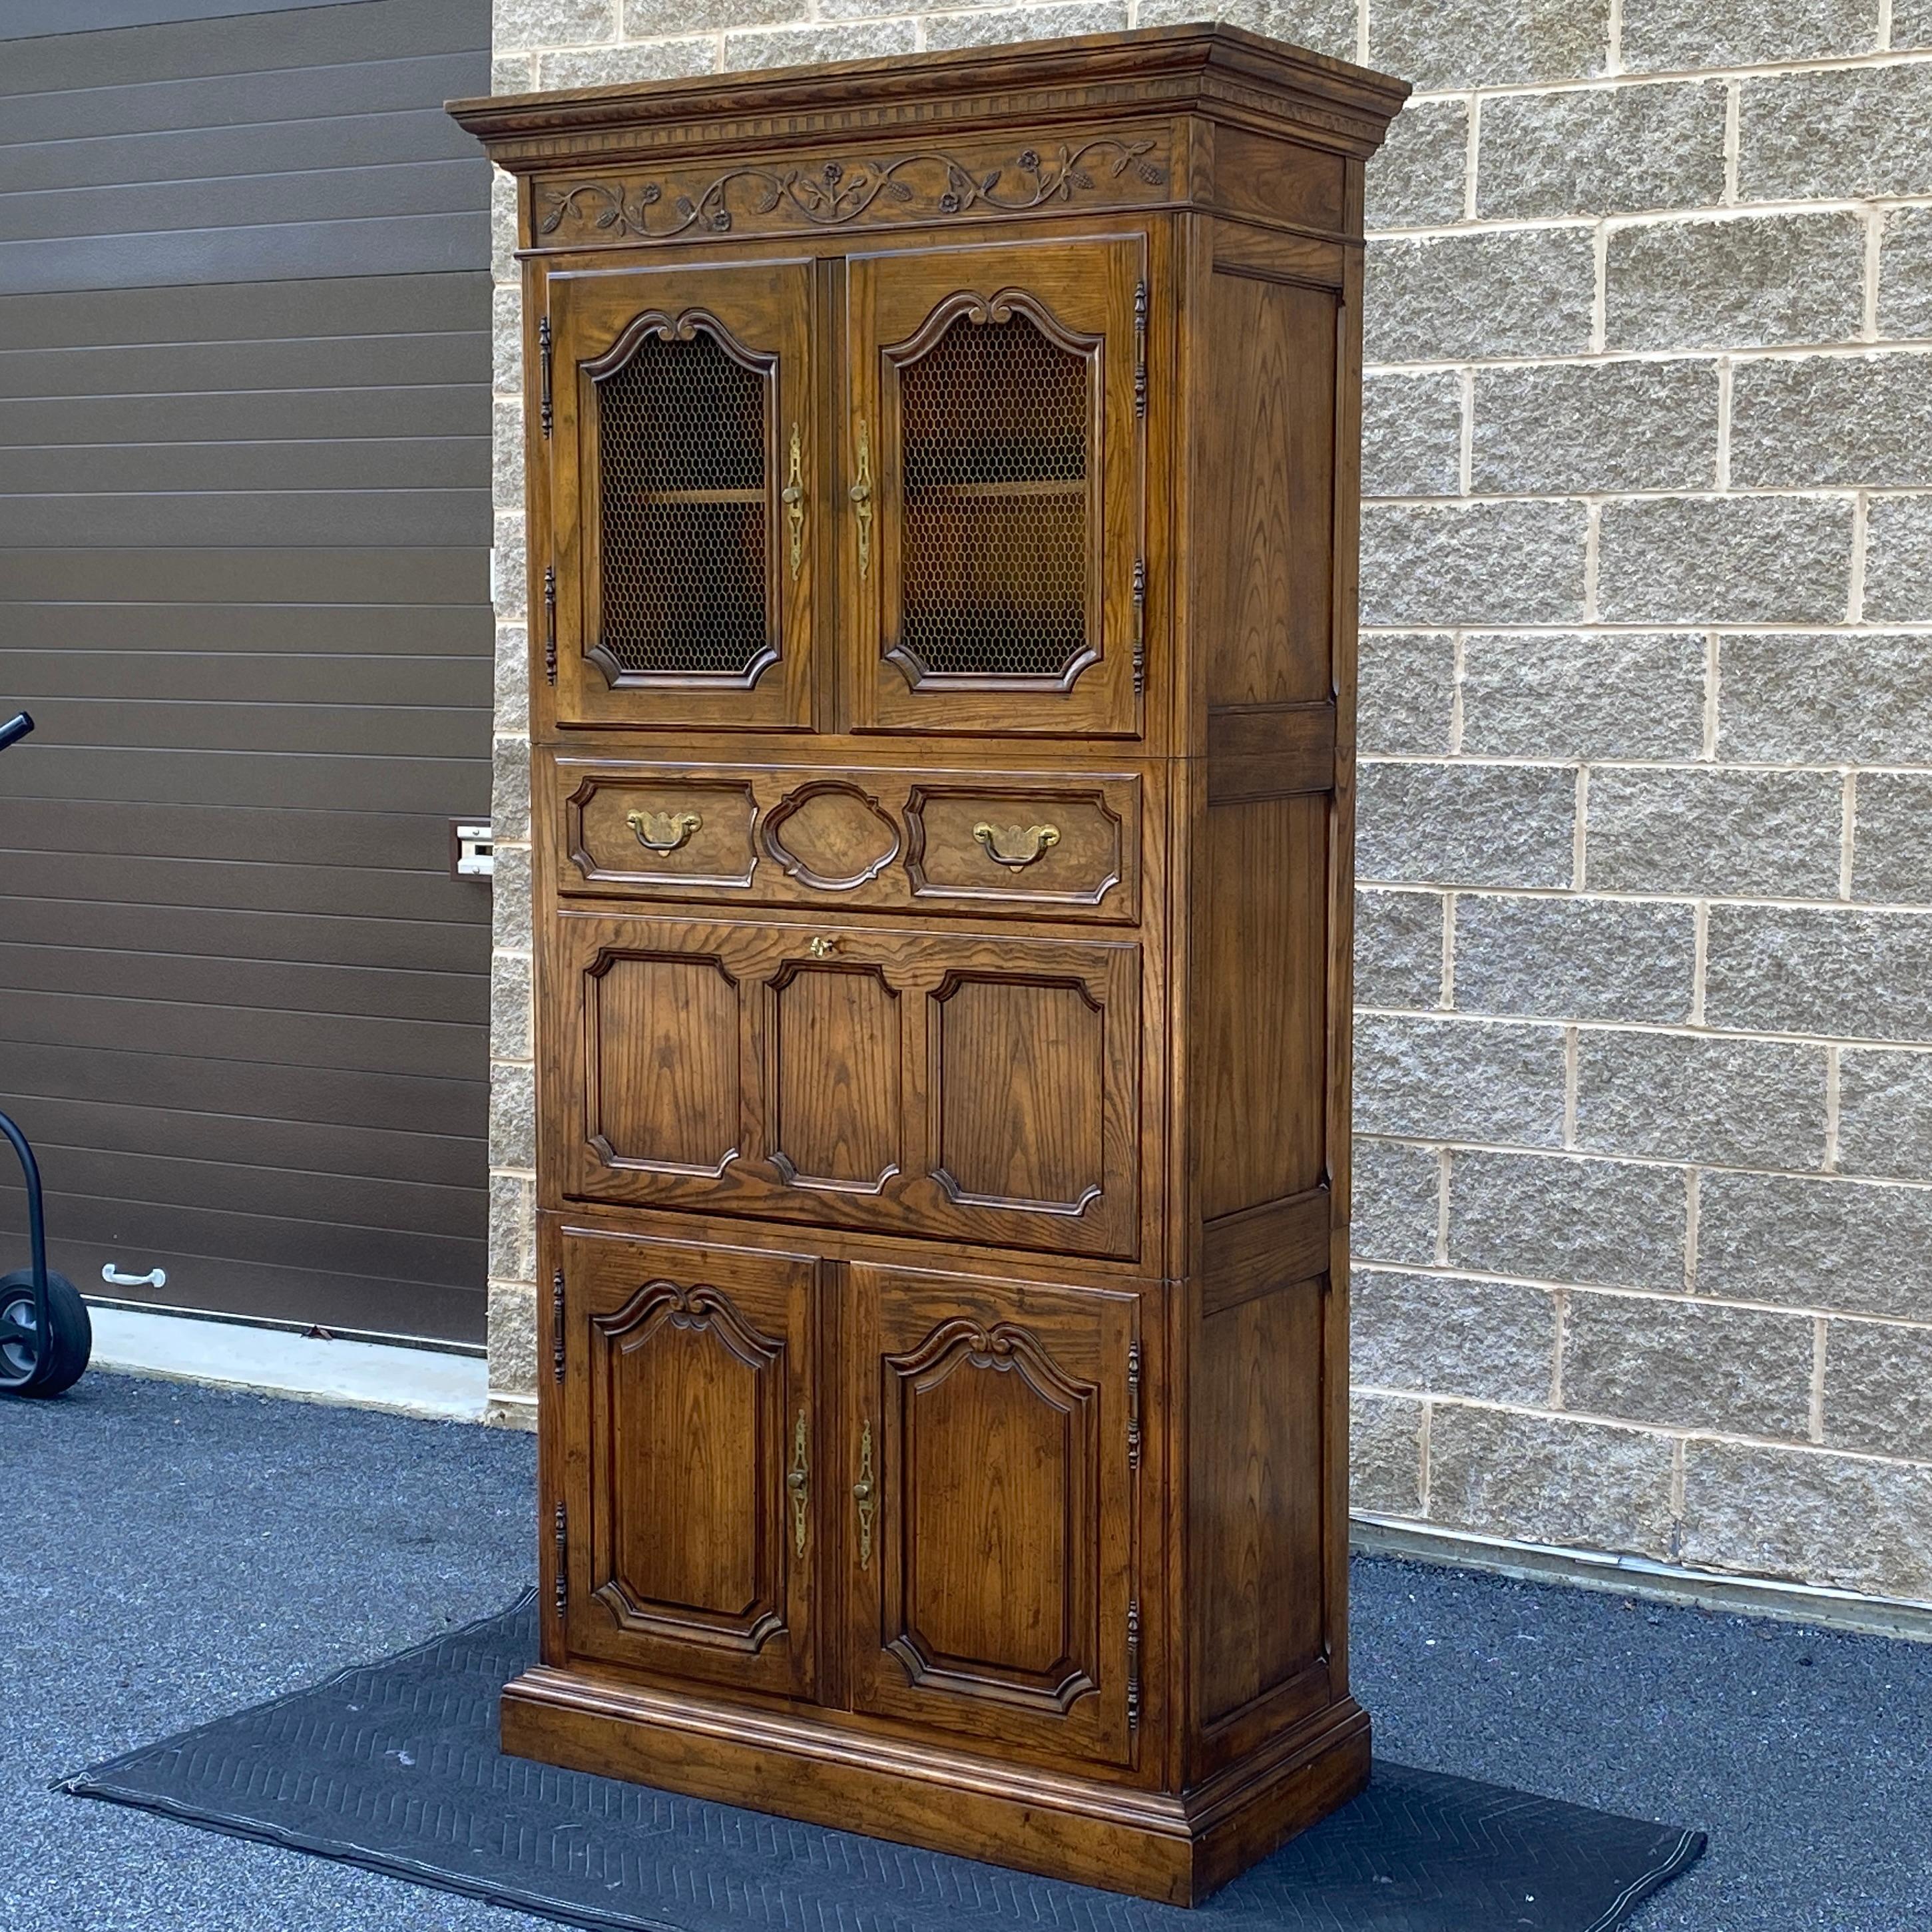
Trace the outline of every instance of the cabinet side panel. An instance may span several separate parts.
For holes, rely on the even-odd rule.
[[[1324,1179],[1328,795],[1306,794],[1213,805],[1208,809],[1197,952],[1198,1210],[1204,1221],[1312,1190]]]
[[[1210,446],[1201,478],[1204,529],[1215,537],[1196,553],[1207,699],[1210,706],[1283,704],[1324,700],[1331,695],[1336,292],[1265,278],[1246,263],[1238,272],[1216,262],[1206,294]]]
[[[1190,1474],[1196,1556],[1194,1617],[1198,1720],[1208,1732],[1292,1684],[1323,1659],[1324,1612],[1320,1588],[1325,1520],[1322,1474],[1322,1280],[1318,1277],[1276,1289],[1208,1317],[1201,1324],[1193,1354]]]
[[[1272,223],[1286,223],[1332,232],[1346,230],[1349,216],[1346,183],[1347,163],[1341,154],[1282,142],[1276,136],[1247,130],[1224,123],[1216,127],[1214,139],[1214,201],[1222,209]]]

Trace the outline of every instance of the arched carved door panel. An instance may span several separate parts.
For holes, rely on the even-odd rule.
[[[870,1493],[855,1498],[848,1528],[854,1706],[875,1714],[946,1728],[1053,1761],[1131,1762],[1145,1684],[1136,1567],[1142,1449],[1137,1422],[1143,1366],[1137,1298],[1131,1294],[898,1272],[854,1264],[854,1336],[846,1450]]]
[[[810,1258],[576,1235],[565,1237],[561,1270],[569,1490],[562,1533],[567,1585],[561,1600],[570,1652],[608,1662],[796,1696],[809,1694],[814,1682],[811,1576],[827,1526],[839,1521],[814,1477],[830,1449],[813,1412],[812,1292],[816,1270]]]

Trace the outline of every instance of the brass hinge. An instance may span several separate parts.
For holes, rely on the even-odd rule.
[[[561,1619],[566,1615],[568,1594],[568,1531],[566,1505],[560,1502],[556,1506],[554,1522],[554,1603],[556,1615]]]
[[[1147,580],[1144,560],[1137,558],[1133,566],[1132,598],[1132,681],[1134,694],[1137,698],[1143,694],[1144,682],[1144,617]]]
[[[566,1376],[566,1298],[564,1273],[560,1268],[554,1274],[552,1312],[552,1349],[554,1378],[558,1384],[563,1383]]]
[[[1127,1432],[1128,1458],[1130,1468],[1138,1469],[1141,1463],[1142,1436],[1141,1400],[1142,1352],[1138,1341],[1130,1345],[1127,1364],[1128,1418]]]
[[[538,327],[538,342],[540,386],[540,421],[542,435],[548,440],[552,434],[554,417],[552,384],[552,339],[550,320],[547,314],[540,319]]]
[[[1127,1622],[1127,1661],[1126,1714],[1130,1730],[1137,1730],[1140,1722],[1142,1701],[1141,1660],[1142,1645],[1140,1607],[1137,1598],[1130,1601]]]
[[[1135,412],[1137,417],[1145,416],[1148,395],[1148,376],[1146,350],[1148,310],[1148,288],[1144,279],[1137,284],[1134,299],[1135,369],[1134,374]]]
[[[556,681],[557,670],[556,577],[554,566],[545,566],[543,596],[544,607],[544,666],[547,681],[554,685]]]

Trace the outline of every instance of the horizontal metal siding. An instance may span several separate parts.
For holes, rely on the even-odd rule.
[[[170,1272],[160,1301],[352,1329],[472,1341],[482,1335],[489,896],[446,876],[448,818],[488,814],[491,693],[486,170],[440,111],[442,98],[487,86],[486,0],[358,0],[356,3],[12,42],[0,59],[0,698],[32,709],[40,730],[0,763],[0,1096],[41,1147],[56,1258],[94,1292],[102,1262]],[[4,1226],[22,1222],[18,1189],[0,1196]]]
[[[10,43],[0,68],[0,294],[473,269],[488,261],[488,169],[476,147],[439,110],[442,99],[487,84],[488,8],[472,0],[368,0],[361,4]]]
[[[320,4],[353,4],[353,0],[10,0],[0,16],[0,41],[259,13],[291,10]]]

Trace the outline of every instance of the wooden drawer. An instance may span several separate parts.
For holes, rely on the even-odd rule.
[[[708,777],[670,768],[589,772],[560,760],[556,772],[565,850],[560,877],[561,890],[649,896],[668,891],[682,896],[695,887],[741,896],[752,885],[757,862],[752,841],[758,808],[751,783],[725,776]]]
[[[560,837],[560,890],[569,896],[791,905],[833,913],[843,906],[985,914],[1007,909],[1049,917],[1132,924],[1140,915],[1142,781],[1138,774],[917,770],[902,768],[691,765],[562,758],[553,764],[554,823]]]
[[[1138,896],[1124,888],[1134,856],[1124,846],[1123,806],[1131,814],[1137,799],[1109,799],[1106,787],[1112,783],[1130,793],[1136,781],[1099,781],[1082,787],[1063,781],[1042,784],[1022,775],[1013,778],[921,781],[909,793],[906,814],[909,841],[905,868],[914,896],[922,902],[1096,909],[1116,892],[1125,901]]]

